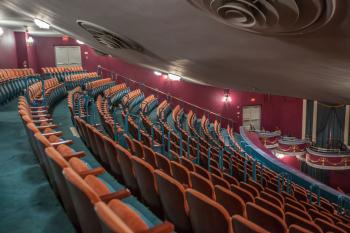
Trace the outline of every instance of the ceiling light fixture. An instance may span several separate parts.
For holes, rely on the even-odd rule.
[[[180,81],[181,80],[181,76],[169,73],[168,76],[169,79],[173,81]]]
[[[79,40],[76,40],[77,43],[81,45],[84,45],[85,43]]]
[[[4,33],[4,31],[2,27],[0,27],[0,35],[1,37]]]
[[[161,76],[162,74],[162,73],[158,71],[154,71],[154,74],[157,76]]]
[[[35,17],[34,22],[39,28],[44,29],[49,29],[50,27],[51,26],[47,23],[37,18],[36,19]]]

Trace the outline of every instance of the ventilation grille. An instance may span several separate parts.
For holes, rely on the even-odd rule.
[[[95,24],[85,21],[78,20],[77,22],[79,26],[86,30],[88,32],[100,43],[110,48],[115,49],[123,49],[132,50],[141,53],[145,53],[145,50],[141,45],[134,41],[126,37],[119,34],[117,34]]]
[[[192,4],[209,15],[233,27],[244,30],[256,33],[278,35],[285,35],[302,34],[317,30],[327,24],[334,17],[336,6],[336,0],[187,0]]]

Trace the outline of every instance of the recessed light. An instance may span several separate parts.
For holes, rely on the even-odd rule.
[[[154,74],[157,76],[161,76],[162,74],[162,73],[158,71],[154,71]]]
[[[168,76],[169,79],[175,81],[180,81],[181,80],[181,76],[169,73]]]
[[[36,18],[35,17],[34,22],[39,28],[44,29],[49,29],[50,27],[50,25],[42,20]]]
[[[77,43],[81,45],[85,44],[85,43],[79,40],[76,40]]]

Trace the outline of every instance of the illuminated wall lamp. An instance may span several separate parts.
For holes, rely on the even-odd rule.
[[[29,36],[26,40],[26,42],[29,46],[30,45],[34,43],[34,41],[33,37]]]
[[[168,76],[169,79],[173,81],[180,81],[181,80],[181,76],[169,73]]]
[[[281,159],[282,159],[286,156],[284,154],[277,152],[275,152],[275,154],[276,158]]]
[[[4,33],[4,31],[2,27],[0,27],[0,35],[1,37]]]
[[[228,103],[232,102],[232,99],[229,93],[229,90],[228,89],[224,91],[224,95],[222,99],[222,100],[224,103]]]

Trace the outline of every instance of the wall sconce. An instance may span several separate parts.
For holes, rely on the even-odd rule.
[[[2,27],[0,27],[0,38],[4,33],[4,31]]]
[[[223,96],[222,100],[224,103],[228,103],[232,102],[232,99],[230,95],[229,94],[229,90],[225,90],[224,92],[224,96]]]
[[[157,76],[161,76],[162,74],[162,73],[158,71],[154,71],[154,74]]]
[[[253,96],[250,100],[251,102],[255,102],[256,100]]]
[[[28,38],[27,36],[26,42],[28,46],[32,45],[34,42],[34,41],[33,37],[29,36]]]

